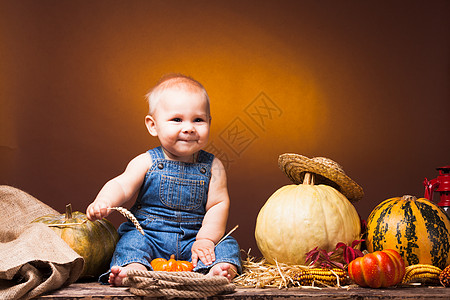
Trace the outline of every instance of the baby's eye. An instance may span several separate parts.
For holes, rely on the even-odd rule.
[[[175,122],[181,122],[181,118],[173,118],[172,121]]]
[[[200,118],[197,118],[193,121],[196,122],[204,122],[204,119]]]

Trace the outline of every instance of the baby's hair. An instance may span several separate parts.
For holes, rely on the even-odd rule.
[[[153,115],[155,108],[161,97],[164,92],[169,89],[179,89],[195,93],[202,93],[207,101],[207,113],[210,114],[209,107],[209,97],[205,89],[201,83],[194,79],[188,76],[182,74],[176,73],[172,73],[163,76],[154,87],[150,90],[146,96],[147,101],[149,106],[149,115]]]

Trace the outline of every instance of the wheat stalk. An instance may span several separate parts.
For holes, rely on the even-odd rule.
[[[139,232],[143,235],[145,235],[144,231],[138,221],[132,213],[126,209],[122,207],[112,207],[108,209],[112,209],[117,211],[130,220],[134,225]]]
[[[215,247],[224,240],[225,240],[226,236],[227,237],[239,227],[239,225],[237,225],[232,229],[224,236],[216,243]]]

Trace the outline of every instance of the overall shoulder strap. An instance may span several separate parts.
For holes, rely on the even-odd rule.
[[[165,157],[161,146],[148,150],[148,154],[149,153],[151,157],[153,162],[154,162],[159,159],[164,159]]]
[[[214,159],[214,154],[207,152],[203,150],[200,150],[199,152],[198,159],[198,163],[202,163],[209,164],[211,165]]]

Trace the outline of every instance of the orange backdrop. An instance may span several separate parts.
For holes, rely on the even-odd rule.
[[[387,198],[407,194],[423,196],[422,179],[437,177],[436,167],[450,164],[450,91],[449,87],[450,39],[450,1],[383,1],[374,3],[357,1],[44,1],[3,1],[0,5],[0,164],[0,183],[12,185],[25,190],[61,212],[70,201],[76,210],[84,211],[104,183],[121,172],[131,158],[159,144],[145,131],[144,118],[147,110],[144,95],[163,73],[180,72],[192,76],[204,84],[210,94],[213,118],[209,149],[222,159],[227,167],[232,204],[228,226],[241,225],[234,235],[244,250],[259,255],[254,238],[254,227],[258,211],[273,192],[290,181],[277,167],[278,154],[291,152],[310,156],[326,156],[340,163],[349,175],[363,187],[366,195],[355,207],[365,219],[376,204]],[[125,219],[114,213],[111,218],[116,225]]]

